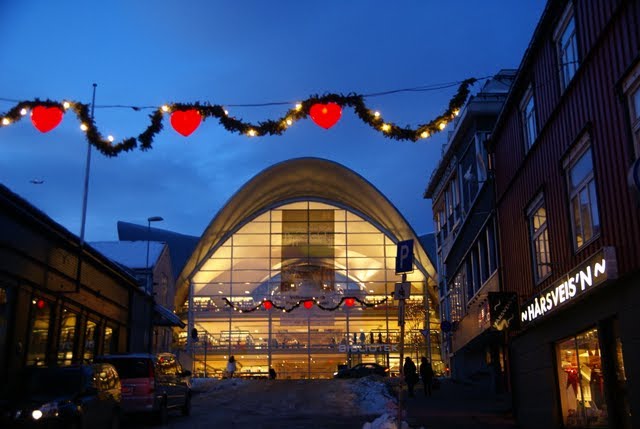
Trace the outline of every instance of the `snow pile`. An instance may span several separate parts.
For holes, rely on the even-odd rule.
[[[377,414],[381,412],[393,414],[397,408],[397,400],[391,393],[387,385],[382,381],[374,377],[364,377],[354,381],[350,386],[351,390],[356,396],[361,410],[363,414]]]
[[[368,422],[363,425],[363,429],[397,429],[396,419],[392,415],[385,413],[372,422],[370,423]],[[407,422],[403,421],[401,424],[401,429],[409,429],[409,426]]]
[[[251,382],[251,380],[236,378],[221,379],[213,378],[194,378],[191,380],[192,388],[193,392],[211,392],[223,389],[230,389],[240,387],[247,384]]]

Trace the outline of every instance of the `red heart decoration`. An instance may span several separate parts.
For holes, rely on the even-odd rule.
[[[195,109],[191,109],[184,111],[176,111],[171,114],[171,125],[173,126],[174,130],[186,137],[193,133],[197,129],[201,122],[202,118],[199,112]]]
[[[355,303],[355,299],[353,298],[345,298],[345,304],[349,307],[353,307]]]
[[[331,102],[326,104],[314,104],[310,109],[310,115],[313,121],[318,125],[323,128],[328,129],[335,125],[340,118],[342,113],[341,107],[335,103]]]
[[[58,126],[62,119],[64,114],[63,110],[55,106],[47,107],[39,105],[31,110],[31,120],[33,124],[40,132],[45,133],[53,129]]]
[[[305,300],[303,304],[306,309],[311,309],[313,305],[313,301],[309,300]]]
[[[273,307],[273,303],[271,301],[267,300],[262,303],[263,307],[267,310],[269,310]]]

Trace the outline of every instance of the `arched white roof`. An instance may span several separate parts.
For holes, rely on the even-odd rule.
[[[314,200],[336,205],[356,213],[378,227],[395,241],[414,240],[414,263],[427,277],[435,278],[435,269],[426,252],[422,247],[415,232],[393,204],[369,182],[357,173],[335,162],[318,158],[298,158],[279,163],[267,168],[255,176],[235,193],[209,224],[191,256],[187,261],[177,281],[176,305],[178,309],[187,299],[189,280],[214,250],[243,225],[256,216],[274,207],[293,201]]]

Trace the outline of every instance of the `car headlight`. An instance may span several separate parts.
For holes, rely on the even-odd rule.
[[[34,420],[38,420],[45,416],[58,416],[58,405],[54,402],[50,403],[46,403],[39,407],[39,408],[32,411],[31,415]]]

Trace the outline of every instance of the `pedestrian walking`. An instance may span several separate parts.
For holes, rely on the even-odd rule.
[[[226,369],[229,378],[233,378],[233,376],[236,371],[239,364],[235,359],[233,355],[232,354],[229,358]]]
[[[405,382],[407,383],[408,390],[410,398],[414,396],[414,387],[418,380],[418,376],[417,369],[415,364],[409,356],[405,357],[405,362],[403,368]]]
[[[275,380],[277,376],[276,372],[274,368],[270,367],[269,370],[269,379],[274,380]]]
[[[426,357],[422,357],[421,360],[420,370],[419,370],[421,378],[422,378],[425,396],[431,396],[432,392],[432,387],[434,372],[431,364]]]
[[[360,344],[364,344],[366,339],[366,336],[364,332],[361,332],[360,335]]]

